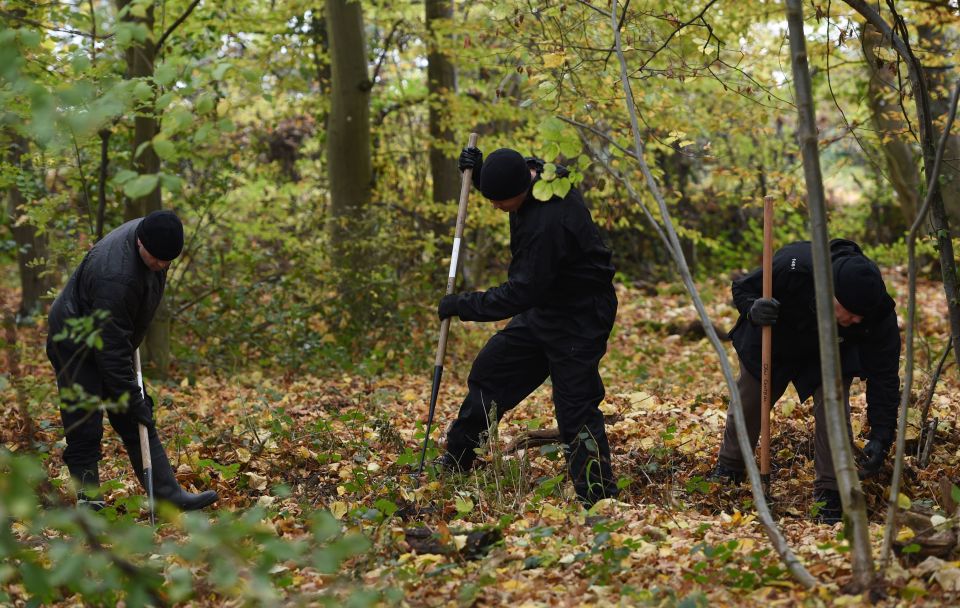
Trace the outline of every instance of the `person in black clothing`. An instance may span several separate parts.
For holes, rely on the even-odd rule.
[[[617,493],[600,405],[605,393],[598,369],[616,314],[617,300],[612,283],[614,272],[610,254],[578,190],[571,188],[567,195],[542,202],[531,195],[544,163],[536,159],[526,159],[512,149],[498,149],[484,161],[478,148],[465,148],[459,159],[459,169],[473,168],[474,184],[495,207],[509,214],[511,259],[506,282],[485,291],[444,296],[437,311],[441,319],[455,316],[467,321],[495,321],[513,317],[507,326],[491,337],[474,361],[468,380],[468,393],[447,435],[446,451],[439,461],[446,469],[469,470],[489,428],[488,414],[493,406],[497,421],[550,377],[558,427],[566,449],[569,473],[581,502],[588,505]]]
[[[54,368],[61,399],[61,416],[67,438],[63,458],[78,488],[78,503],[99,511],[105,504],[94,492],[100,483],[98,465],[102,458],[103,410],[99,405],[100,399],[127,406],[105,409],[111,424],[121,437],[138,479],[144,484],[138,425],[143,423],[148,429],[155,497],[172,503],[184,511],[207,507],[218,499],[216,492],[206,491],[196,495],[183,490],[178,483],[157,433],[153,417],[153,400],[140,390],[134,365],[134,352],[142,341],[163,295],[168,265],[181,253],[183,245],[183,227],[178,217],[170,211],[156,211],[143,218],[129,221],[111,232],[90,249],[51,308],[48,321],[47,355]],[[92,348],[94,341],[80,334],[73,319],[93,318],[102,343],[101,348]]]
[[[818,514],[822,521],[833,523],[841,518],[842,510],[827,434],[821,380],[811,245],[808,241],[786,245],[775,253],[773,261],[773,298],[762,298],[762,272],[758,269],[733,283],[732,292],[740,317],[731,334],[741,367],[738,385],[746,419],[751,446],[756,447],[760,426],[760,375],[762,326],[773,325],[771,399],[775,403],[792,381],[801,400],[814,396],[815,438],[815,464],[814,501],[824,503]],[[900,390],[899,369],[900,338],[894,300],[888,295],[878,267],[866,257],[856,243],[845,239],[833,239],[830,244],[835,294],[834,310],[838,325],[845,408],[849,419],[849,389],[854,375],[866,380],[867,416],[870,429],[860,472],[864,478],[879,473],[895,437]],[[740,482],[744,479],[744,465],[737,440],[732,413],[728,413],[725,433],[712,479]]]

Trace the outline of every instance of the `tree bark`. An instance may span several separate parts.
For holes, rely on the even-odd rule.
[[[369,79],[361,2],[345,0],[326,0],[326,15],[330,44],[331,72],[331,104],[327,135],[327,163],[330,188],[330,210],[328,227],[333,265],[339,269],[360,274],[371,264],[363,252],[368,248],[370,222],[364,216],[368,212],[372,187],[372,174],[369,108],[371,83]]]
[[[826,204],[818,151],[817,130],[803,25],[802,0],[787,0],[786,6],[792,67],[799,119],[799,142],[802,155],[810,218],[822,385],[829,443],[845,516],[850,522],[849,537],[852,548],[852,593],[860,593],[869,589],[874,577],[874,570],[865,500],[860,485],[848,432],[849,422],[844,404],[837,328],[834,310],[833,272],[829,251]]]
[[[16,244],[21,293],[17,316],[22,319],[43,308],[41,298],[52,285],[51,277],[44,275],[44,265],[31,264],[36,260],[45,260],[48,254],[46,237],[38,232],[36,228],[27,222],[17,220],[22,213],[21,206],[30,203],[16,185],[12,185],[8,191],[7,208],[11,229]],[[24,174],[29,176],[32,172],[32,166],[29,155],[29,143],[26,138],[9,130],[10,140],[7,157],[9,164],[17,168]]]
[[[155,95],[151,95],[135,108],[133,147],[135,169],[138,174],[157,174],[160,169],[160,160],[150,143],[159,130],[159,124],[155,108]],[[166,378],[170,358],[170,317],[165,297],[161,302],[145,338],[142,350],[144,363],[149,366],[155,377]],[[145,41],[132,43],[126,51],[126,79],[149,79],[153,77],[156,49],[153,37],[154,23],[154,4],[149,4],[143,17],[137,17],[127,11],[122,20],[143,24],[149,30]],[[125,200],[124,219],[130,220],[142,217],[161,208],[161,189],[159,183],[152,192],[140,198]],[[132,0],[116,0],[117,8],[122,10],[133,4]]]
[[[861,31],[862,48],[869,75],[867,94],[872,123],[881,137],[880,147],[884,155],[889,174],[888,178],[896,193],[903,215],[905,225],[909,225],[915,217],[919,203],[920,189],[920,178],[917,164],[919,157],[902,133],[908,129],[901,116],[896,94],[890,95],[891,90],[896,92],[898,64],[882,64],[876,52],[884,40],[873,26],[865,24]]]
[[[924,165],[924,173],[928,178],[932,173],[935,162],[937,142],[933,128],[930,106],[931,102],[923,67],[910,47],[872,7],[863,0],[845,0],[846,4],[852,8],[879,31],[886,39],[891,40],[894,48],[907,67],[916,105]],[[931,195],[931,224],[937,243],[940,258],[941,272],[951,328],[951,339],[956,360],[960,362],[960,287],[950,229],[939,181],[932,182],[934,190]]]
[[[154,95],[140,103],[135,109],[133,150],[135,155],[142,145],[147,144],[134,159],[135,170],[140,174],[154,174],[159,172],[160,160],[152,146],[148,144],[159,131],[158,121],[155,114]],[[154,19],[154,8],[152,3],[147,9],[144,17],[135,17],[128,11],[122,20],[143,24],[149,32],[145,42],[133,42],[126,52],[126,79],[149,78],[153,77],[156,52],[153,39]],[[123,219],[131,220],[145,215],[161,208],[161,192],[159,184],[152,192],[143,197],[126,200]],[[122,10],[132,4],[132,0],[116,0],[117,8]]]
[[[456,199],[460,189],[460,176],[452,153],[456,150],[453,134],[449,126],[448,98],[456,92],[456,75],[453,63],[444,51],[444,45],[434,28],[438,21],[453,19],[453,0],[426,0],[425,5],[428,40],[428,71],[430,149],[429,154],[432,179],[432,193],[434,202],[448,202]]]

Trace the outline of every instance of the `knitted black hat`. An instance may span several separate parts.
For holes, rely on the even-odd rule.
[[[139,224],[136,231],[137,237],[148,252],[153,256],[162,261],[170,261],[179,256],[183,249],[184,239],[183,227],[181,221],[171,210],[159,210],[148,214]]]
[[[879,270],[875,263],[861,255],[853,255],[839,258],[833,262],[835,296],[842,306],[855,315],[865,315],[881,303],[882,297],[887,292]]]
[[[529,188],[531,181],[530,171],[523,156],[517,151],[506,148],[502,148],[494,151],[483,161],[480,179],[480,190],[484,197],[493,201],[503,201],[514,197],[524,192]]]

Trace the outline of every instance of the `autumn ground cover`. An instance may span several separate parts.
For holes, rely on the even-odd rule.
[[[605,501],[588,514],[576,506],[555,445],[508,453],[507,446],[526,431],[553,426],[549,382],[506,417],[477,470],[467,475],[427,476],[418,486],[410,476],[416,467],[430,387],[429,373],[372,376],[337,373],[316,377],[253,368],[241,374],[225,375],[212,368],[174,372],[171,382],[152,386],[159,405],[157,419],[182,483],[215,488],[222,496],[215,519],[254,513],[259,537],[244,540],[256,551],[309,536],[316,514],[329,511],[332,535],[360,532],[367,540],[343,550],[329,571],[278,557],[264,575],[276,588],[261,595],[235,591],[244,586],[243,560],[224,549],[219,557],[192,564],[181,556],[157,567],[167,579],[162,597],[176,604],[183,571],[195,578],[186,597],[194,605],[309,603],[323,595],[360,602],[404,602],[410,605],[848,605],[863,600],[838,593],[850,573],[842,528],[810,521],[813,468],[812,411],[789,389],[774,414],[774,511],[785,535],[822,587],[806,592],[783,571],[752,511],[749,487],[723,488],[703,481],[714,462],[726,414],[726,390],[712,347],[688,324],[696,318],[688,297],[677,285],[619,287],[618,321],[601,369],[607,390],[604,406],[616,474],[623,478],[624,490],[618,501]],[[17,410],[17,389],[28,396],[46,472],[57,495],[69,502],[52,375],[43,354],[43,326],[18,331],[19,374],[2,383],[2,443],[22,453],[24,424]],[[959,392],[955,365],[945,372],[931,410],[942,421],[930,465],[922,470],[909,458],[904,491],[912,500],[936,503],[940,478],[956,479],[960,437],[953,423]],[[895,565],[888,574],[898,589],[885,605],[956,603],[960,570],[950,562]],[[459,323],[453,326],[438,415],[442,427],[456,414],[473,354],[492,329],[491,325]],[[948,329],[940,285],[924,282],[918,290],[919,374],[914,393],[922,395]],[[116,436],[107,430],[101,474],[115,508],[105,519],[144,521],[138,487]],[[725,276],[702,285],[713,321],[724,330],[736,320]],[[873,537],[879,550],[889,468],[880,479],[865,483]],[[158,528],[155,543],[176,544],[199,529],[174,517]],[[40,550],[57,542],[58,534],[36,534],[13,522],[16,539]],[[905,270],[889,268],[885,276],[901,311],[906,308]],[[855,382],[852,404],[855,436],[865,422],[863,386]],[[12,603],[25,606],[28,593],[23,581],[5,587]],[[4,310],[12,307],[16,293],[2,291]],[[352,595],[357,588],[380,590],[380,595]],[[68,593],[57,599],[67,605],[78,601]],[[410,338],[433,343],[430,332]],[[110,544],[109,520],[102,538]]]

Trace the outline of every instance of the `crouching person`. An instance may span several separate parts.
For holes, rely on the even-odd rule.
[[[155,498],[169,502],[183,510],[197,510],[212,504],[218,499],[216,492],[189,493],[180,487],[155,428],[152,399],[141,392],[135,369],[134,354],[144,337],[163,295],[167,269],[183,248],[183,227],[178,217],[170,211],[156,211],[143,218],[129,221],[111,232],[90,249],[51,308],[48,321],[47,355],[55,371],[61,398],[61,419],[67,436],[63,458],[78,489],[77,503],[99,510],[105,503],[92,492],[100,485],[98,463],[102,459],[103,409],[96,407],[79,407],[83,395],[118,402],[126,398],[127,408],[122,411],[110,409],[107,413],[110,422],[121,438],[139,481],[144,484],[138,424],[147,426]],[[69,320],[94,318],[103,347],[91,348],[76,332]]]
[[[762,298],[762,272],[758,269],[732,284],[733,299],[741,315],[730,335],[740,360],[739,392],[743,406],[751,448],[755,448],[760,433],[761,401],[761,326],[773,326],[771,400],[774,404],[792,381],[802,402],[813,395],[815,425],[814,448],[814,501],[822,504],[817,517],[827,524],[841,520],[842,507],[828,439],[821,376],[811,245],[808,241],[788,245],[777,251],[773,260],[773,298]],[[894,439],[900,395],[899,368],[900,337],[893,299],[888,294],[877,265],[866,257],[855,242],[835,238],[829,243],[835,291],[834,314],[837,321],[844,393],[843,400],[849,426],[849,390],[854,376],[866,379],[867,415],[870,430],[860,471],[862,477],[874,475],[881,469]],[[739,447],[732,413],[728,413],[723,440],[711,481],[739,483],[744,480],[744,462]]]

